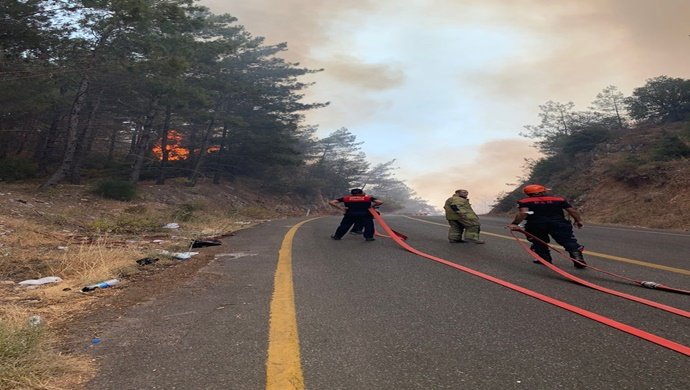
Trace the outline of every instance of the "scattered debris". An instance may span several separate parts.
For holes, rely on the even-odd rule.
[[[242,252],[237,252],[233,253],[225,253],[217,254],[214,258],[229,257],[235,259],[237,258],[249,256],[254,256],[258,255],[256,253]]]
[[[165,225],[164,224],[163,228],[170,229],[178,229],[180,227],[178,223],[169,223]]]
[[[168,251],[161,251],[161,254],[171,256],[176,259],[183,260],[189,259],[190,258],[195,255],[199,254],[199,252],[180,252],[172,253]]]
[[[51,283],[57,283],[62,281],[62,279],[58,277],[54,276],[48,276],[50,277],[46,277],[38,279],[31,279],[22,281],[18,283],[19,285],[26,286],[36,286]]]
[[[39,326],[43,324],[43,320],[41,316],[37,315],[33,315],[29,317],[27,321],[30,326],[35,327]]]
[[[191,248],[198,248],[211,246],[215,246],[222,245],[222,243],[220,240],[212,239],[199,239],[197,240],[193,240],[191,244]]]
[[[117,279],[112,279],[84,287],[81,291],[84,292],[88,292],[93,291],[100,288],[107,288],[118,284],[121,282]]]
[[[199,254],[199,252],[180,252],[178,253],[173,253],[173,257],[177,259],[184,260],[188,259],[195,255]]]
[[[157,258],[148,257],[137,260],[136,259],[136,263],[143,266],[143,265],[147,265],[152,264],[158,261],[159,259]]]

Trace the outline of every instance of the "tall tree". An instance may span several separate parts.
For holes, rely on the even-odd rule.
[[[556,152],[558,142],[564,137],[566,137],[572,133],[575,124],[574,103],[570,102],[564,104],[552,101],[548,101],[544,104],[538,107],[542,111],[538,114],[541,119],[540,125],[528,125],[524,126],[525,132],[520,134],[526,137],[536,139],[536,143],[540,150],[548,154],[552,154]]]
[[[599,93],[597,95],[595,99],[592,103],[591,109],[613,119],[617,128],[625,128],[626,126],[624,115],[625,105],[624,107],[625,99],[624,94],[618,90],[616,86],[611,85],[606,87]]]
[[[662,122],[672,122],[687,119],[690,114],[690,80],[665,76],[660,76],[647,80],[645,85],[634,90],[632,96],[627,99],[626,102],[630,116],[634,119],[639,121]]]

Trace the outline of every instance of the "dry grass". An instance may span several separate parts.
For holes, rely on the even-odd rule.
[[[0,389],[52,389],[56,388],[51,384],[55,378],[70,377],[82,377],[91,371],[91,361],[58,353],[53,343],[54,338],[42,322],[42,317],[33,315],[27,310],[14,305],[3,305],[0,310]]]
[[[257,220],[282,216],[268,205],[286,205],[269,197],[256,202],[256,193],[243,193],[230,187],[192,188],[181,186],[140,186],[141,194],[135,202],[122,202],[95,197],[86,186],[64,186],[37,193],[35,184],[4,185],[0,191],[0,367],[0,389],[62,389],[73,388],[91,375],[94,369],[90,359],[76,351],[67,352],[56,329],[70,326],[70,320],[89,310],[93,301],[103,294],[116,294],[117,290],[107,290],[95,295],[80,293],[82,286],[113,278],[121,279],[123,288],[127,287],[128,279],[143,271],[152,272],[179,263],[159,254],[164,250],[172,252],[187,251],[193,239],[223,236],[255,224]],[[57,275],[63,282],[31,288],[21,287],[17,283],[23,280],[40,278]],[[135,261],[145,257],[158,257],[161,267],[141,267]],[[28,318],[36,315],[41,317],[43,325],[36,327],[28,325]],[[169,222],[179,222],[180,229],[162,229]]]
[[[73,245],[67,246],[59,258],[50,264],[51,274],[56,275],[63,275],[77,285],[83,285],[121,276],[124,270],[132,266],[138,258],[145,257],[145,253],[137,248],[133,248],[126,246],[110,246],[110,238],[106,235],[97,239],[94,243]]]
[[[599,174],[598,182],[587,192],[587,199],[581,209],[586,220],[592,222],[665,229],[690,230],[690,191],[690,164],[686,161],[675,161],[657,164],[664,168],[657,174],[650,174],[648,181],[635,185],[625,183],[607,176],[603,173]],[[603,171],[605,170],[595,166],[594,172]]]

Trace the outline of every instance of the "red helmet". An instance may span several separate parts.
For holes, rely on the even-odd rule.
[[[534,194],[548,191],[549,189],[542,185],[536,184],[531,184],[529,185],[528,185],[523,188],[523,192],[527,195],[531,195]]]

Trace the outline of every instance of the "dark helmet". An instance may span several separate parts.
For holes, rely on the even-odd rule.
[[[357,188],[350,190],[351,195],[360,195],[364,194],[364,191],[361,189]]]

